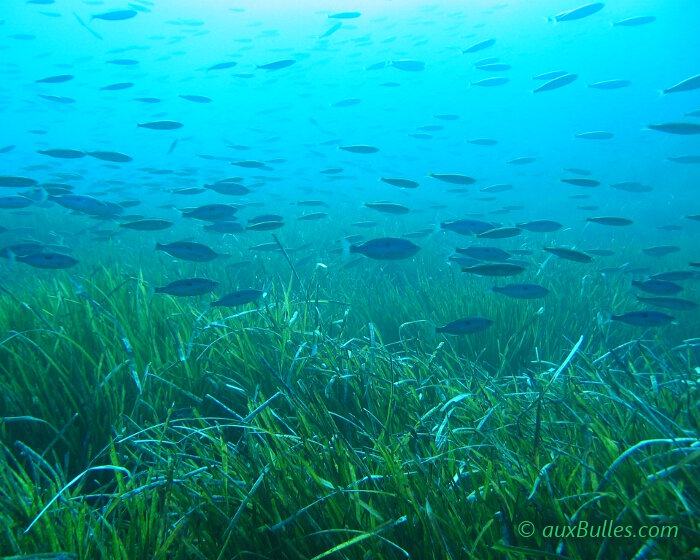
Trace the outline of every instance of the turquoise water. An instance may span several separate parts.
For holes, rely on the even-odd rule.
[[[303,344],[290,350],[292,335],[278,335],[293,358],[315,360],[324,345],[344,350],[363,340],[372,355],[378,346],[429,365],[443,347],[452,352],[439,371],[462,378],[474,362],[491,374],[504,394],[523,396],[545,361],[554,370],[574,347],[587,353],[592,370],[606,362],[636,395],[636,373],[666,375],[679,402],[690,404],[697,389],[700,288],[700,63],[699,2],[626,0],[581,5],[571,1],[355,2],[102,1],[4,1],[0,9],[0,259],[1,346],[10,348],[18,330],[66,329],[94,360],[98,390],[109,387],[101,364],[125,351],[132,371],[176,367],[199,354],[192,349],[224,322],[237,332],[292,328],[299,312]],[[649,403],[641,416],[663,420],[630,430],[618,453],[645,439],[691,437],[696,426],[657,394],[657,385],[638,381]],[[27,381],[24,396],[9,388],[29,364],[14,351],[2,354],[3,418],[42,417],[58,433],[75,411],[70,403],[53,419],[32,408],[35,385]],[[121,326],[108,353],[103,330],[85,327],[75,302]],[[114,423],[127,430],[150,424],[133,403],[115,411]],[[67,454],[54,460],[72,477],[94,463]],[[272,394],[253,385],[239,414],[244,416]],[[406,435],[420,416],[406,405],[404,422],[391,436]],[[159,393],[152,401],[155,418],[164,419],[171,402]],[[238,341],[251,365],[259,358],[255,343]],[[144,327],[143,306],[162,320],[159,328]],[[107,426],[94,449],[106,446],[118,429]],[[449,384],[430,406],[441,407],[456,388]],[[8,555],[50,550],[7,546]],[[38,454],[52,436],[34,434]],[[198,363],[184,377],[212,373]],[[18,433],[1,432],[9,450]],[[698,511],[692,486],[687,511]],[[328,397],[328,379],[313,390]],[[14,526],[24,531],[36,512]],[[220,342],[207,339],[200,356]],[[604,471],[616,458],[592,469]],[[447,487],[452,474],[435,486]]]

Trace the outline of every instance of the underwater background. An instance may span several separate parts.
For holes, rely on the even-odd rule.
[[[566,0],[361,1],[5,0],[0,9],[0,558],[311,558],[598,559],[700,557],[700,58],[700,3],[692,0],[619,0],[582,4]]]

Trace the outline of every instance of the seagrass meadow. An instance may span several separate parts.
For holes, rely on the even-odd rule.
[[[700,558],[700,202],[700,76],[697,2],[622,1],[573,5],[564,0],[501,3],[476,1],[237,2],[30,0],[0,10],[0,560],[331,559],[636,560]]]

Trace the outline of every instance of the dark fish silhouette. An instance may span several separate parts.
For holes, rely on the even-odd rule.
[[[469,54],[483,50],[494,45],[497,39],[490,39],[484,40],[473,45],[461,51],[464,54]]]
[[[220,256],[207,246],[199,243],[181,241],[168,244],[156,243],[156,249],[167,253],[176,258],[197,262],[208,262]]]
[[[558,22],[571,21],[587,17],[599,11],[604,7],[604,3],[600,2],[585,5],[560,13],[554,16],[553,19]]]
[[[675,318],[669,315],[660,312],[652,311],[634,311],[619,315],[612,315],[611,320],[625,323],[633,326],[654,327],[665,325],[675,321]]]
[[[289,59],[285,59],[257,66],[258,69],[269,70],[277,70],[281,69],[286,68],[294,64],[296,60]]]
[[[156,287],[154,292],[177,296],[186,296],[203,295],[213,291],[218,282],[203,278],[191,278],[189,279],[177,280],[163,287]]]
[[[64,269],[72,267],[78,264],[78,260],[61,253],[40,252],[26,255],[17,256],[16,260],[36,268],[49,269]]]
[[[554,90],[565,86],[571,83],[577,79],[579,75],[573,74],[565,74],[563,75],[548,81],[541,86],[532,91],[535,93]]]
[[[134,10],[114,10],[116,11],[111,11],[93,15],[91,19],[97,19],[107,21],[121,21],[125,20],[130,19],[136,16],[138,12]]]
[[[212,307],[235,307],[258,301],[263,296],[264,292],[256,289],[244,289],[246,290],[241,290],[227,294],[211,304]]]
[[[140,123],[136,125],[139,127],[146,128],[156,130],[172,130],[181,128],[184,124],[174,121],[163,120],[165,121],[157,121],[145,123]]]
[[[358,245],[352,245],[349,249],[350,253],[358,253],[370,258],[377,260],[399,260],[409,258],[415,255],[421,249],[407,239],[387,237],[370,240]]]

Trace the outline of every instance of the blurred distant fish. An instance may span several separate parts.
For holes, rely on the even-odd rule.
[[[275,214],[263,214],[265,215],[260,215],[253,218],[248,219],[248,224],[255,224],[265,222],[276,221],[280,222],[284,220],[283,216]]]
[[[492,146],[498,144],[498,141],[494,139],[484,138],[474,138],[476,139],[471,139],[467,140],[468,143],[476,145],[487,146]]]
[[[368,208],[376,210],[380,212],[392,214],[405,214],[410,212],[410,209],[407,207],[402,205],[389,202],[370,202],[364,204]]]
[[[393,67],[403,71],[412,72],[416,72],[424,70],[425,66],[425,63],[421,61],[415,60],[403,59],[405,60],[399,60],[391,61],[390,64]]]
[[[362,13],[354,11],[349,12],[342,12],[328,15],[328,19],[355,19],[360,17]]]
[[[587,176],[591,175],[591,171],[586,169],[577,168],[573,168],[569,167],[571,168],[565,168],[564,170],[574,174],[580,175]]]
[[[48,150],[37,150],[37,153],[51,157],[55,158],[64,159],[73,159],[82,158],[86,156],[85,152],[69,149],[50,149]]]
[[[419,183],[408,179],[398,178],[392,178],[382,177],[381,180],[382,181],[393,186],[404,188],[417,188],[419,185]]]
[[[658,257],[663,257],[669,254],[674,253],[680,251],[680,247],[676,246],[655,246],[651,247],[642,249],[643,253],[649,256]]]
[[[26,256],[42,252],[44,250],[44,246],[38,243],[32,242],[25,242],[23,243],[19,243],[3,247],[0,251],[0,258],[13,258],[17,256]]]
[[[478,238],[493,239],[503,239],[513,237],[521,234],[522,232],[520,228],[516,227],[497,227],[481,232],[476,235]]]
[[[578,74],[567,74],[558,77],[548,81],[541,86],[532,91],[535,93],[554,90],[565,86],[573,82],[578,78]]]
[[[652,327],[662,326],[675,321],[675,318],[669,315],[660,312],[650,311],[634,311],[619,315],[612,315],[611,320],[625,323],[633,326]]]
[[[691,135],[700,134],[700,124],[695,123],[673,122],[668,123],[654,124],[647,125],[649,129],[670,134],[685,135]]]
[[[463,50],[462,49],[462,54],[469,54],[473,53],[478,52],[494,45],[497,39],[492,38],[490,39],[484,40],[473,45]]]
[[[501,287],[494,286],[492,289],[493,292],[502,294],[515,299],[538,299],[544,297],[550,293],[548,289],[536,284],[511,284]]]
[[[33,204],[32,200],[24,196],[16,195],[10,195],[8,196],[0,196],[0,209],[16,209],[25,208]]]
[[[448,323],[435,329],[437,333],[441,333],[455,335],[461,335],[472,334],[486,329],[492,325],[492,321],[483,317],[468,317],[455,320]]]
[[[52,76],[36,80],[36,83],[48,83],[52,84],[61,83],[74,79],[74,76],[69,74],[60,75]]]
[[[461,235],[474,235],[494,229],[495,225],[491,223],[475,220],[468,220],[455,220],[443,222],[441,224],[441,229],[452,231]]]
[[[673,282],[651,278],[643,281],[638,281],[632,280],[631,285],[643,291],[656,295],[673,295],[678,293],[683,290],[683,287]]]
[[[587,17],[599,11],[604,7],[604,3],[600,2],[585,5],[566,11],[560,13],[549,19],[557,22],[572,21]]]
[[[554,221],[548,220],[536,220],[529,222],[516,224],[518,225],[516,226],[527,231],[541,233],[551,232],[556,231],[562,228],[562,224]]]
[[[49,269],[63,269],[72,267],[79,263],[77,260],[67,255],[60,253],[41,252],[25,255],[17,256],[15,260],[29,265],[36,268]]]
[[[205,103],[209,103],[213,102],[211,98],[199,95],[179,95],[180,98],[193,102],[207,104]]]
[[[601,216],[599,217],[595,217],[587,218],[587,221],[603,225],[610,226],[627,226],[633,224],[633,221],[625,218],[608,216]]]
[[[51,95],[39,94],[39,96],[46,100],[55,102],[63,104],[71,104],[75,103],[75,99],[68,97]]]
[[[204,230],[209,231],[220,233],[231,233],[229,234],[244,232],[244,228],[242,224],[236,221],[219,221],[208,224],[203,227]]]
[[[302,200],[297,202],[298,207],[299,206],[314,207],[326,207],[330,206],[324,201],[320,200]]]
[[[285,60],[280,60],[265,64],[256,66],[258,69],[267,70],[278,70],[286,68],[291,66],[291,65],[295,64],[296,60],[288,59],[283,59]]]
[[[139,127],[146,128],[154,130],[172,130],[181,128],[183,125],[182,123],[174,121],[165,120],[163,121],[156,121],[145,123],[140,123],[136,125]]]
[[[320,39],[324,39],[330,36],[340,29],[342,27],[342,23],[341,22],[337,22],[333,25],[325,32],[318,38]]]
[[[174,189],[171,192],[176,195],[186,195],[188,196],[200,194],[206,191],[205,189],[197,187],[188,187],[184,188]]]
[[[125,154],[117,152],[101,151],[95,151],[91,152],[86,152],[87,155],[92,157],[106,161],[120,163],[124,163],[134,161],[131,157]]]
[[[122,82],[118,83],[112,84],[99,88],[99,89],[103,91],[117,91],[130,88],[134,86],[134,83],[130,82]]]
[[[207,71],[218,70],[222,70],[231,68],[237,65],[237,62],[233,61],[228,61],[226,62],[218,63],[211,66],[207,68]]]
[[[494,193],[499,192],[504,192],[509,191],[513,189],[513,184],[494,184],[480,189],[480,192]]]
[[[600,181],[595,180],[591,179],[579,178],[565,178],[560,181],[576,186],[592,188],[590,187],[597,187],[600,185]]]
[[[349,152],[353,153],[362,154],[370,154],[375,153],[379,151],[379,149],[373,146],[365,145],[351,145],[347,146],[339,146],[339,149]]]
[[[182,212],[183,217],[191,218],[200,220],[213,222],[227,220],[231,219],[237,211],[236,207],[224,204],[209,204],[187,210]]]
[[[366,241],[361,244],[349,246],[350,253],[358,253],[370,258],[377,260],[399,260],[409,258],[415,255],[421,249],[407,239],[388,237]]]
[[[644,185],[640,183],[636,182],[623,182],[619,183],[611,184],[611,188],[628,192],[639,193],[645,192],[649,192],[654,189],[652,187]]]
[[[208,262],[220,256],[209,247],[200,243],[181,241],[167,244],[156,243],[156,250],[162,251],[167,253],[174,257],[185,260],[197,262]]]
[[[315,212],[313,213],[305,214],[296,218],[300,221],[314,221],[326,218],[330,215],[325,212]]]
[[[456,252],[481,261],[504,262],[511,258],[511,254],[499,248],[494,247],[474,246],[464,248],[456,248]]]
[[[477,64],[475,67],[478,69],[483,71],[496,72],[506,71],[512,69],[511,65],[503,63],[491,63],[487,64]]]
[[[130,229],[144,231],[154,231],[166,229],[172,226],[174,222],[158,219],[143,219],[131,222],[121,223],[119,227]]]
[[[509,79],[505,77],[489,77],[475,82],[471,82],[471,86],[486,87],[491,87],[503,85],[509,82]]]
[[[212,291],[217,286],[218,282],[203,278],[191,278],[189,279],[177,280],[163,287],[155,287],[155,293],[163,293],[175,296],[188,296],[203,295]]]
[[[614,134],[606,131],[590,131],[586,132],[580,133],[574,135],[575,138],[581,139],[604,140],[608,139],[613,138]]]
[[[589,89],[590,88],[606,90],[618,89],[626,87],[630,85],[632,81],[620,79],[615,79],[613,80],[609,80],[597,82],[588,85]]]
[[[224,181],[211,184],[204,185],[205,188],[223,195],[238,196],[249,194],[251,190],[237,182],[222,182]]]
[[[559,247],[544,247],[543,249],[548,252],[553,254],[557,257],[576,262],[585,263],[591,262],[594,259],[589,255],[582,252],[567,248]]]
[[[684,299],[671,297],[645,297],[637,296],[637,300],[642,303],[659,307],[678,310],[693,310],[698,308],[698,304],[692,301]]]
[[[526,156],[524,157],[520,157],[512,159],[506,162],[507,164],[512,165],[524,165],[532,163],[537,160],[535,159],[537,158],[530,156]]]
[[[0,176],[0,187],[21,188],[32,187],[37,185],[39,183],[35,180],[30,178],[18,176]]]
[[[497,277],[513,276],[521,273],[525,271],[525,267],[517,264],[505,263],[490,263],[488,264],[480,264],[472,266],[463,267],[461,271],[480,276]]]
[[[0,154],[3,154],[8,153],[14,149],[15,147],[15,145],[7,145],[1,148],[0,149]]]
[[[643,25],[651,23],[656,20],[656,16],[636,16],[617,21],[612,24],[614,26],[627,27],[631,27]]]
[[[680,92],[685,92],[694,90],[700,88],[700,73],[698,75],[688,78],[669,88],[663,90],[663,93],[666,94]]]
[[[562,76],[563,76],[569,73],[565,71],[550,71],[537,75],[533,77],[534,80],[549,81]]]
[[[139,60],[129,59],[114,59],[106,61],[108,64],[112,64],[120,66],[131,66],[139,64]]]
[[[104,202],[90,196],[73,194],[62,194],[64,195],[50,196],[48,198],[65,208],[93,216],[105,217],[106,218],[113,217],[123,212],[123,208],[116,204],[109,202]]]
[[[362,101],[358,98],[347,98],[349,99],[344,99],[334,103],[330,106],[339,108],[353,106],[358,104]]]
[[[233,292],[223,296],[218,300],[212,303],[210,307],[234,307],[244,305],[258,301],[263,296],[264,292],[260,290],[252,289],[246,289]]]
[[[676,163],[689,164],[700,164],[700,155],[688,155],[684,156],[667,157],[668,160]]]
[[[277,220],[271,220],[269,221],[261,221],[250,224],[246,226],[246,230],[257,231],[269,231],[281,228],[285,225],[283,221]]]
[[[445,174],[431,173],[430,177],[437,179],[441,181],[453,184],[465,185],[469,185],[475,183],[475,179],[471,177],[465,175],[459,174]]]
[[[93,15],[90,20],[97,19],[107,21],[121,21],[133,18],[137,15],[137,11],[133,10],[114,10]]]

